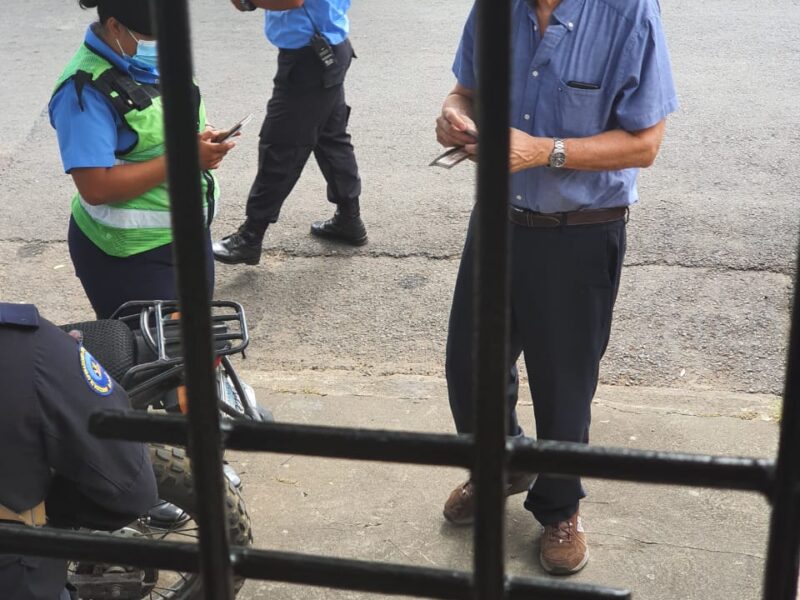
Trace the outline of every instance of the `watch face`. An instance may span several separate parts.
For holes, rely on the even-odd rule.
[[[551,166],[555,168],[563,168],[566,162],[566,157],[564,153],[554,153],[551,155],[550,162]]]

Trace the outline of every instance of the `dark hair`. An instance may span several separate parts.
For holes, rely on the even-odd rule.
[[[145,35],[152,35],[153,30],[151,16],[149,0],[78,0],[79,6],[84,9],[97,8],[100,24],[105,24],[109,17],[114,17],[125,26],[132,30]]]

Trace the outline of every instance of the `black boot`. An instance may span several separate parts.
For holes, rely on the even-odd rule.
[[[368,241],[366,229],[359,212],[358,203],[347,205],[343,204],[339,205],[333,217],[325,221],[314,222],[311,226],[311,234],[316,236],[357,246],[365,245]]]
[[[255,265],[260,262],[263,239],[266,227],[260,227],[247,221],[235,232],[214,243],[212,247],[214,258],[219,262],[227,264],[240,264]]]

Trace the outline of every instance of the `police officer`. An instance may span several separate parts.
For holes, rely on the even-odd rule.
[[[75,184],[68,235],[69,250],[75,271],[99,319],[108,318],[121,304],[133,300],[177,299],[165,147],[165,136],[158,67],[158,55],[149,0],[78,0],[79,7],[97,10],[98,21],[88,27],[82,42],[57,80],[49,105],[50,122],[56,131],[63,167]],[[195,89],[197,108],[196,117],[203,206],[209,223],[221,193],[214,173],[235,143],[215,141],[220,133],[207,127],[205,108],[199,89]],[[210,235],[206,235],[208,293],[213,293],[214,274]]]
[[[514,409],[517,399],[516,361],[524,351],[539,439],[588,443],[591,401],[597,385],[599,364],[607,345],[625,251],[628,207],[638,202],[637,176],[640,168],[652,166],[660,148],[667,116],[678,108],[658,0],[513,0],[511,113],[509,162],[512,173],[510,197],[496,200],[508,203],[511,232],[511,336],[508,434],[523,436]],[[507,482],[506,495],[528,491],[525,506],[545,528],[540,540],[540,561],[546,572],[571,575],[584,567],[589,556],[578,504],[585,495],[579,479],[541,475],[533,484],[529,475],[512,474]],[[467,434],[474,429],[472,300],[474,253],[470,226],[454,293],[447,344],[447,377],[451,407],[458,432]],[[478,141],[474,136],[474,97],[478,76],[474,59],[476,18],[472,9],[452,68],[458,83],[446,99],[437,123],[437,138],[445,146],[463,146],[474,154]],[[444,517],[455,524],[471,522],[474,512],[474,486],[469,480],[454,490],[445,505]]]
[[[0,455],[14,460],[0,459],[0,522],[31,526],[49,525],[110,530],[118,529],[146,512],[156,501],[156,483],[145,444],[99,439],[88,433],[88,417],[97,410],[130,408],[127,396],[96,360],[72,337],[41,317],[34,306],[0,303],[0,377],[4,388],[0,398]],[[0,595],[5,600],[61,600],[70,598],[65,589],[67,563],[63,560],[24,556],[0,555]]]
[[[254,265],[260,261],[262,240],[268,226],[277,221],[282,204],[292,191],[312,151],[328,184],[327,199],[337,207],[334,216],[330,220],[312,223],[310,234],[353,245],[361,245],[367,243],[367,233],[360,215],[361,184],[351,139],[347,131],[350,110],[345,101],[344,81],[354,53],[348,38],[350,0],[231,0],[238,10],[266,9],[266,36],[279,50],[277,72],[274,79],[274,87],[260,135],[258,171],[248,197],[245,223],[234,233],[215,243],[212,250],[217,261],[230,264],[242,263]]]

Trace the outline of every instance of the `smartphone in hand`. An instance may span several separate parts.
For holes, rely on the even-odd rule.
[[[251,113],[230,128],[219,133],[214,141],[217,143],[222,143],[228,140],[237,133],[254,118],[254,115]]]

